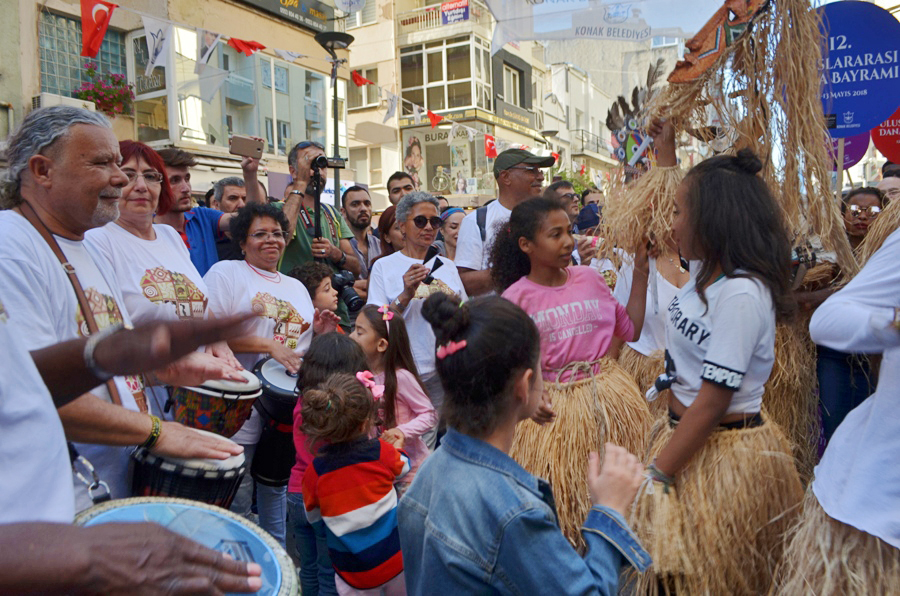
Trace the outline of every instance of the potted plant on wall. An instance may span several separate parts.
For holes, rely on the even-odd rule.
[[[81,100],[94,102],[97,110],[107,115],[113,121],[113,127],[117,137],[124,138],[134,138],[134,124],[133,113],[135,97],[132,84],[127,83],[125,75],[100,73],[95,63],[89,62],[84,65],[85,72],[90,80],[82,83],[80,87],[73,91],[73,97]]]

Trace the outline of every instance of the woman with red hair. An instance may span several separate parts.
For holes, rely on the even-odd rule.
[[[170,226],[153,223],[154,215],[164,215],[174,205],[174,196],[166,176],[162,158],[150,147],[137,141],[120,141],[120,149],[123,159],[121,168],[129,180],[119,201],[119,219],[84,234],[87,248],[109,262],[108,272],[115,276],[122,291],[122,302],[135,324],[153,321],[204,318],[211,314],[208,310],[208,290],[201,276],[191,261],[187,248],[177,232]],[[162,417],[168,395],[164,388],[155,388],[148,392],[154,413]],[[206,348],[213,356],[226,359],[233,367],[242,368],[224,342]]]

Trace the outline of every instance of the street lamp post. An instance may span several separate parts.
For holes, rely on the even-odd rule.
[[[347,49],[354,40],[353,36],[344,32],[330,31],[317,33],[314,39],[330,54],[332,61],[332,71],[331,76],[333,91],[333,115],[334,153],[333,158],[329,159],[329,167],[333,168],[334,186],[334,205],[336,209],[341,209],[340,188],[340,176],[339,171],[346,165],[339,152],[339,129],[338,106],[337,71],[339,65],[347,61],[337,59],[336,50],[341,49]]]

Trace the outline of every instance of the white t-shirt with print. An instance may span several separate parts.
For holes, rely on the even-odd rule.
[[[257,316],[243,324],[246,335],[273,339],[300,354],[306,353],[313,336],[314,307],[305,286],[299,281],[281,273],[275,274],[258,269],[243,261],[220,261],[211,267],[203,278],[210,292],[210,310],[223,317],[254,312]],[[254,407],[250,418],[231,439],[244,446],[257,444],[262,428],[258,413]],[[235,353],[236,357],[247,370],[252,371],[257,362],[269,355],[265,353]]]
[[[847,353],[883,354],[876,391],[847,415],[833,435],[815,472],[812,489],[818,501],[829,516],[879,538],[896,548],[900,548],[900,468],[896,465],[900,447],[900,344],[900,330],[892,326],[896,309],[900,308],[900,267],[896,264],[900,251],[900,229],[893,232],[867,262],[863,268],[845,287],[828,298],[815,312],[810,323],[811,338],[818,344]]]
[[[13,211],[2,211],[0,216],[0,284],[3,288],[3,300],[8,311],[16,314],[9,319],[10,331],[31,351],[88,334],[72,285],[55,255],[37,231],[24,217]],[[130,317],[121,307],[123,300],[114,279],[105,277],[98,266],[102,259],[81,241],[74,241],[56,236],[56,240],[68,261],[74,267],[100,329],[120,322],[131,325]],[[131,448],[76,444],[79,453],[89,460],[110,488],[113,498],[128,497],[131,491],[126,477]],[[139,411],[134,394],[144,389],[140,377],[129,376],[114,378],[124,408]],[[74,477],[77,511],[92,505],[84,485]],[[112,401],[104,384],[91,390],[92,394],[107,401]]]
[[[156,321],[172,321],[206,317],[209,295],[205,282],[190,259],[189,253],[179,234],[171,226],[157,224],[153,226],[156,236],[156,240],[146,240],[136,236],[115,223],[110,223],[103,227],[88,231],[85,235],[85,244],[103,256],[110,264],[120,287],[126,309],[135,324]]]
[[[74,516],[74,497],[68,451],[63,428],[52,399],[24,343],[16,338],[8,321],[16,313],[8,313],[0,301],[0,342],[4,347],[4,357],[0,359],[0,471],[3,477],[3,487],[0,491],[0,524],[35,521],[71,524]]]
[[[457,249],[455,262],[456,266],[473,270],[482,270],[490,268],[490,253],[496,233],[496,226],[509,220],[512,211],[502,205],[498,199],[486,206],[486,241],[482,242],[480,230],[477,224],[477,210],[465,216],[461,224],[457,244]]]
[[[131,320],[136,324],[158,321],[173,321],[207,317],[208,288],[190,258],[188,250],[180,236],[171,226],[157,224],[153,226],[156,236],[156,240],[147,240],[137,237],[114,222],[85,233],[85,245],[104,258],[121,291],[125,307]],[[169,393],[165,386],[147,387],[145,392],[155,412],[164,419],[173,420],[174,411],[164,412]]]
[[[440,292],[455,294],[462,300],[466,300],[467,296],[454,262],[444,257],[435,257],[424,265],[430,269],[434,264],[435,258],[440,258],[444,264],[433,273],[434,281],[429,285],[421,283],[403,315],[409,337],[416,366],[421,377],[426,377],[435,372],[435,336],[430,325],[424,318],[421,311],[425,299],[433,293]],[[380,306],[392,303],[404,290],[403,276],[413,264],[422,264],[422,260],[409,257],[399,251],[377,260],[370,274],[367,303]]]
[[[654,306],[650,283],[648,285],[644,321],[639,341],[627,343],[631,348],[644,355],[649,355],[654,352],[665,350],[666,344],[666,334],[667,306],[675,297],[680,289],[671,283],[654,268],[654,274],[657,280],[657,300]],[[633,259],[629,256],[623,260],[622,265],[617,274],[617,281],[613,294],[617,301],[626,306],[630,297],[633,275]]]
[[[775,315],[770,291],[756,279],[720,277],[705,290],[708,308],[702,302],[696,291],[695,280],[691,279],[673,298],[666,310],[666,348],[677,377],[671,388],[675,396],[684,406],[689,407],[696,398],[704,380],[734,391],[727,413],[755,413],[760,411],[765,383],[768,379],[774,363]]]

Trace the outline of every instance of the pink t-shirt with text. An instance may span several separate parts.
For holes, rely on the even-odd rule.
[[[614,299],[602,276],[590,267],[575,266],[567,268],[568,278],[563,285],[556,287],[542,286],[524,277],[509,287],[502,296],[521,307],[537,325],[541,338],[541,364],[545,380],[556,380],[558,371],[573,362],[590,362],[603,357],[607,352],[614,336],[630,342],[634,334],[634,326],[624,307]],[[566,381],[570,375],[566,373],[560,380]]]

